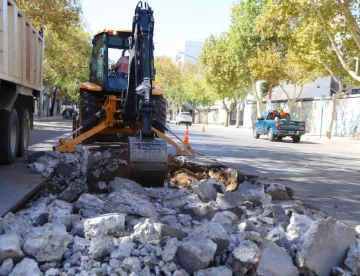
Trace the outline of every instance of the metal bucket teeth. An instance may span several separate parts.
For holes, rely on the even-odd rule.
[[[150,140],[143,139],[141,140],[137,137],[128,137],[128,158],[129,174],[129,178],[135,181],[144,186],[151,187],[162,187],[167,176],[167,167],[168,157],[167,144],[165,140],[160,138],[148,139]]]

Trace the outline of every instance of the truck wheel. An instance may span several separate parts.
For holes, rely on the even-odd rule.
[[[292,138],[294,143],[299,143],[301,139],[301,136],[293,136]]]
[[[255,127],[253,130],[253,136],[255,139],[259,139],[260,136],[257,132]]]
[[[17,111],[14,109],[10,112],[3,110],[0,111],[0,164],[4,164],[7,165],[12,164],[15,160],[18,148],[19,134],[19,121]]]
[[[282,141],[283,137],[281,136],[277,136],[276,139],[278,141]]]
[[[28,148],[30,133],[30,118],[29,113],[27,109],[18,109],[17,112],[18,112],[19,126],[19,143],[17,152],[17,156],[21,157],[26,155]]]
[[[155,104],[154,117],[155,121],[153,123],[153,127],[160,131],[161,133],[165,133],[166,130],[164,126],[166,125],[166,118],[167,104],[166,100],[163,95],[158,95],[160,96],[153,96],[154,101],[155,99]]]
[[[275,139],[274,134],[272,128],[269,128],[267,134],[268,140],[270,141],[274,141]]]

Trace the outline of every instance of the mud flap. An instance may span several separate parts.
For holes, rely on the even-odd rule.
[[[129,178],[135,181],[144,186],[149,187],[162,187],[167,176],[167,169],[168,157],[167,144],[165,140],[160,138],[144,139],[140,140],[140,138],[136,137],[128,137],[128,158]]]

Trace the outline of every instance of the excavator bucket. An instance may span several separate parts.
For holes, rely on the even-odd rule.
[[[168,157],[167,144],[165,140],[160,138],[145,139],[141,139],[138,137],[128,137],[128,160],[129,178],[135,181],[144,186],[153,187],[162,187],[167,176],[167,167]]]

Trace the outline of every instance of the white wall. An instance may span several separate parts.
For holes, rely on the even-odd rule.
[[[320,78],[315,81],[316,82],[305,84],[304,86],[301,94],[299,98],[301,99],[306,98],[320,98],[322,94],[323,95],[327,96],[331,96],[330,90],[331,82],[331,77],[328,77],[324,78]],[[273,91],[271,100],[273,101],[278,100],[287,100],[287,99],[286,95],[279,85],[278,87],[274,88]],[[296,92],[294,92],[294,86],[292,85],[283,85],[284,88],[289,95],[290,98],[296,98],[297,96],[300,92],[300,87],[297,87]]]
[[[332,102],[329,96],[323,103],[324,104],[323,115],[321,116],[322,110],[322,102],[319,99],[317,100],[297,102],[292,109],[291,117],[295,120],[305,121],[307,126],[307,133],[314,135],[320,135],[321,123],[321,118],[322,117],[322,128],[321,132],[324,136],[329,128],[332,109]],[[356,133],[354,132],[360,133],[360,97],[356,96],[350,96],[352,97],[340,99],[337,101],[336,112],[336,118],[333,124],[332,134],[335,136],[350,136]],[[249,103],[245,106],[244,121],[244,127],[252,127],[253,123],[256,119],[256,103]],[[283,108],[286,106],[286,102],[272,104],[274,108]]]

